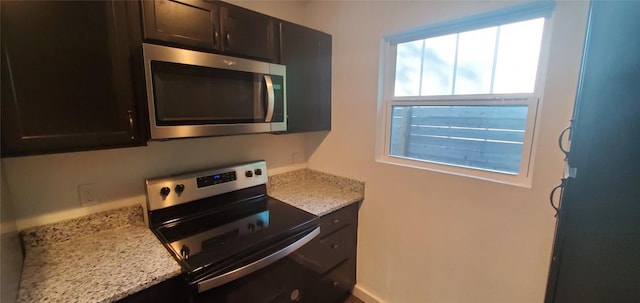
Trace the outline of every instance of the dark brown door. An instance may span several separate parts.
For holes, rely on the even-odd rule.
[[[273,62],[277,62],[276,40],[275,21],[271,17],[241,8],[230,5],[223,5],[221,9],[222,39],[223,43],[222,48],[225,53]]]
[[[568,157],[569,164],[577,170],[575,177],[568,179],[561,204],[545,303],[579,302],[583,303],[616,302],[640,302],[640,162],[637,158],[640,154],[640,98],[637,90],[640,77],[640,1],[592,1],[585,49],[577,94],[570,150]]]
[[[133,31],[128,28],[140,26],[129,18],[138,14],[137,7],[123,2],[87,1],[2,1],[2,16],[2,156],[20,155],[138,145],[144,144],[138,123],[132,85],[130,36]]]
[[[142,1],[144,36],[147,39],[212,50],[220,50],[220,41],[219,8],[217,4],[198,0],[156,0],[152,1]]]
[[[304,132],[326,130],[331,130],[331,66],[332,44],[331,36],[325,33],[287,22],[281,22],[281,64],[287,65],[287,100],[288,118],[287,132]]]

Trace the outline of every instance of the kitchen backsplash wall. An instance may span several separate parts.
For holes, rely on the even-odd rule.
[[[148,146],[142,147],[34,156],[2,159],[2,165],[6,173],[6,179],[15,208],[17,218],[22,219],[65,210],[80,208],[78,186],[82,184],[93,184],[95,198],[101,204],[144,196],[144,179],[151,177],[155,177],[231,163],[260,159],[266,160],[270,168],[281,167],[306,161],[304,138],[305,134],[276,135],[266,134],[178,140],[162,142],[150,142]]]

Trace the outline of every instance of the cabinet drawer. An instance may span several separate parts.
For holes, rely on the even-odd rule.
[[[321,232],[319,236],[321,239],[326,236],[339,229],[347,225],[357,223],[357,203],[356,203],[321,217],[319,221],[321,229]]]
[[[313,241],[298,250],[294,254],[296,259],[310,268],[320,274],[324,274],[344,260],[353,256],[355,251],[355,230],[353,226],[346,226],[346,227],[330,235],[323,239]]]
[[[337,302],[344,299],[349,293],[355,284],[355,276],[356,264],[355,259],[348,259],[342,263],[336,268],[330,272],[322,279],[321,283],[327,294],[331,294],[329,302]]]
[[[313,291],[312,295],[306,298],[312,297],[306,302],[313,303],[340,303],[345,302],[346,298],[350,295],[351,290],[355,284],[355,259],[348,259],[339,264],[339,266],[332,270],[321,278],[317,286]]]

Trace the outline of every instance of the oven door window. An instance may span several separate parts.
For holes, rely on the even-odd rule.
[[[165,62],[152,61],[151,66],[153,78],[153,87],[156,121],[157,125],[178,125],[244,123],[264,122],[267,109],[266,99],[267,91],[264,75],[252,73]]]

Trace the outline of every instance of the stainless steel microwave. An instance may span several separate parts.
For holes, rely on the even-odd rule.
[[[143,48],[144,66],[150,125],[151,140],[273,132],[287,131],[287,112],[285,87],[286,79],[286,67],[281,65],[151,44],[144,43]]]

